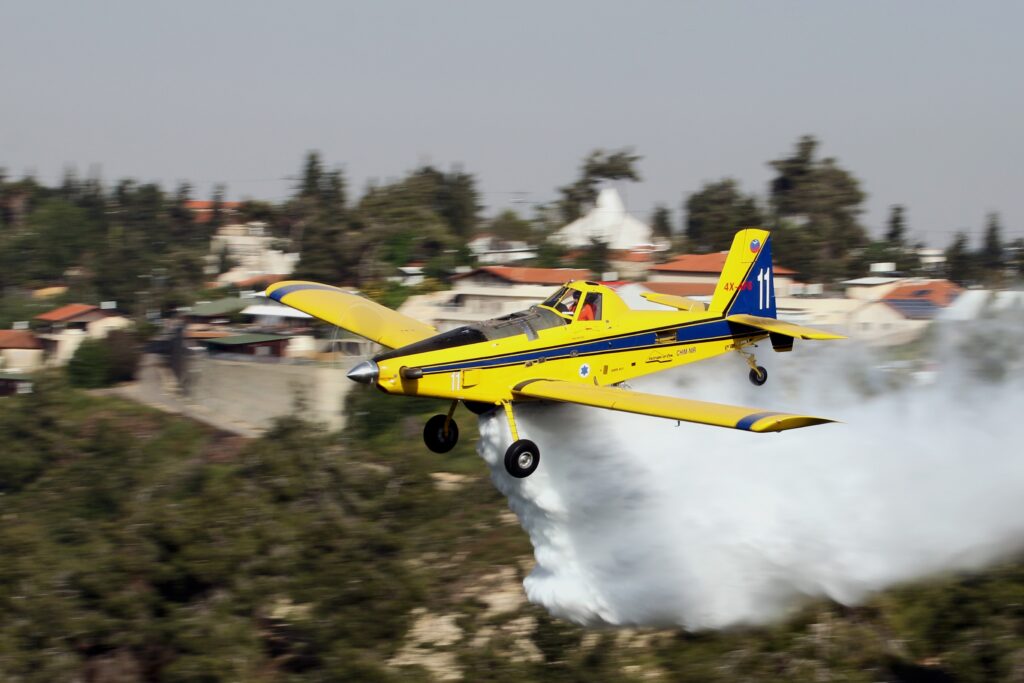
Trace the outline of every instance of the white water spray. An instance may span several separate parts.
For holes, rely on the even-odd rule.
[[[998,382],[986,381],[977,370],[1006,369],[1006,354],[963,360],[961,334],[935,352],[940,376],[934,384],[893,389],[871,354],[850,342],[799,345],[793,354],[759,354],[771,376],[765,388],[750,387],[742,360],[729,357],[632,382],[633,389],[778,410],[805,411],[845,422],[776,434],[753,434],[568,405],[524,405],[516,409],[521,436],[539,443],[542,463],[531,477],[517,481],[504,473],[500,460],[511,438],[501,412],[480,419],[480,453],[492,468],[492,477],[527,531],[535,548],[536,566],[524,583],[529,599],[561,617],[586,625],[678,625],[693,629],[765,622],[782,616],[804,598],[823,596],[852,605],[885,586],[941,571],[978,568],[1024,549],[1024,455],[1015,429],[1024,418],[1024,389],[1019,364],[1009,362],[1009,375]],[[1001,324],[997,338],[1024,341],[1022,326]],[[970,353],[985,353],[993,338],[972,328],[979,341]]]

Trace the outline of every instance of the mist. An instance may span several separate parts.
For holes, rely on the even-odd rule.
[[[934,329],[927,371],[912,374],[853,342],[798,342],[792,354],[776,354],[762,344],[757,358],[770,372],[767,386],[750,386],[744,361],[732,355],[630,382],[638,390],[831,417],[843,422],[774,434],[755,434],[562,404],[516,406],[521,438],[533,439],[541,448],[541,467],[527,480],[512,479],[500,463],[511,436],[501,411],[481,418],[479,452],[534,545],[536,565],[523,584],[528,598],[557,616],[584,625],[673,625],[695,630],[764,623],[781,618],[810,598],[827,598],[852,606],[888,586],[941,572],[978,569],[1024,550],[1024,460],[1015,428],[1024,417],[1024,385],[1018,348],[1024,337],[1022,321],[1005,319]]]

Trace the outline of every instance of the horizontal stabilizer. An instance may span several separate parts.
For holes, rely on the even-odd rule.
[[[696,423],[755,432],[774,432],[832,422],[830,419],[736,406],[637,392],[616,387],[607,387],[552,380],[539,379],[525,381],[514,387],[513,392],[516,396],[553,400]]]
[[[438,330],[426,324],[392,310],[363,297],[332,286],[312,282],[296,281],[284,281],[267,287],[266,295],[272,299],[390,348],[397,348],[436,335]]]
[[[683,311],[702,312],[707,310],[707,306],[703,303],[689,298],[673,295],[651,292],[643,292],[639,295],[647,300],[655,303],[671,307]]]
[[[812,328],[802,326],[780,320],[747,314],[736,314],[725,317],[727,321],[761,329],[768,332],[790,337],[809,340],[824,340],[845,339],[845,336]]]

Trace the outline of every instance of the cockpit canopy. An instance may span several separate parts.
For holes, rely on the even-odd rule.
[[[602,290],[611,291],[595,283],[579,281],[568,283],[543,302],[528,309],[497,318],[456,328],[406,346],[379,354],[375,359],[379,361],[391,358],[428,352],[525,334],[531,340],[538,338],[538,331],[582,321],[595,321],[602,320],[604,304]]]

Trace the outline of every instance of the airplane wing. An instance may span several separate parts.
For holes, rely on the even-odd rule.
[[[514,387],[513,393],[518,396],[553,400],[722,427],[757,432],[775,432],[826,423],[835,421],[830,419],[750,408],[637,392],[616,387],[588,385],[556,380],[535,379],[523,382]]]
[[[703,303],[689,298],[673,295],[651,292],[642,292],[640,296],[654,303],[669,306],[684,311],[689,311],[702,312],[707,310],[707,306]]]
[[[725,317],[727,321],[741,324],[785,336],[795,338],[811,340],[823,340],[844,339],[844,336],[775,319],[747,314],[736,314]]]
[[[390,348],[396,348],[436,335],[438,331],[433,327],[378,304],[368,299],[329,285],[302,281],[284,281],[269,286],[265,294],[272,299]]]

